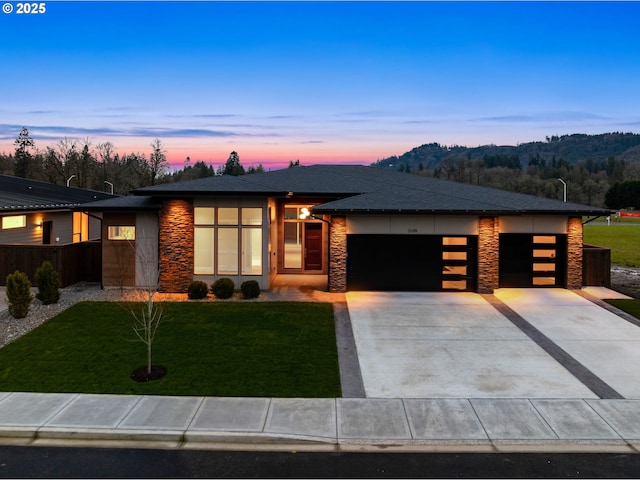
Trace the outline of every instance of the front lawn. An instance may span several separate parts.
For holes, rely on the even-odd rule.
[[[146,346],[136,339],[132,326],[132,317],[125,304],[106,302],[83,302],[72,307],[0,350],[0,391],[71,392],[92,393],[220,396],[329,397],[340,397],[341,393],[332,305],[323,303],[275,302],[235,303],[187,302],[163,303],[165,321],[161,322],[153,347],[153,364],[166,367],[167,375],[159,380],[139,384],[129,378],[135,368],[146,365]]]

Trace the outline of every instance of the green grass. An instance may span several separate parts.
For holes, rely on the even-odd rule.
[[[611,249],[611,262],[619,265],[635,267],[640,266],[640,225],[633,224],[633,222],[617,223],[612,222],[612,225],[604,225],[600,224],[596,225],[590,224],[585,224],[583,236],[585,244],[594,245]]]
[[[0,350],[0,391],[70,392],[91,393],[218,396],[331,397],[341,397],[340,383],[332,306],[325,303],[273,302],[257,303],[163,303],[165,319],[160,325],[153,347],[153,364],[167,367],[168,373],[163,379],[139,384],[129,378],[135,368],[146,365],[146,346],[134,338],[131,314],[124,304],[105,302],[85,302],[77,304]]]
[[[606,302],[630,314],[639,319],[640,319],[640,299],[610,299]]]

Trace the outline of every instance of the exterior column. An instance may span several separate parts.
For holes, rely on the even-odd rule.
[[[478,229],[478,276],[477,293],[492,294],[499,286],[499,221],[498,217],[480,217]]]
[[[567,234],[567,289],[579,289],[582,287],[583,263],[583,226],[581,217],[568,217]]]
[[[159,215],[159,292],[186,293],[193,278],[194,264],[194,215],[191,201],[180,199],[171,199],[163,202]]]
[[[346,283],[347,251],[346,217],[342,216],[332,216],[330,228],[329,251],[329,278],[328,280],[330,292],[346,292],[347,287]]]

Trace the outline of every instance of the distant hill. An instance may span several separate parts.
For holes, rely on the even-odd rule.
[[[506,158],[511,162],[519,164],[526,168],[531,161],[550,161],[563,159],[570,164],[583,160],[590,160],[594,162],[602,162],[613,156],[618,159],[628,162],[640,161],[640,134],[615,132],[595,135],[577,134],[547,137],[547,142],[533,142],[520,144],[516,146],[506,146],[488,145],[472,148],[460,146],[444,146],[437,143],[424,144],[401,155],[379,160],[372,165],[380,167],[399,169],[409,167],[411,171],[422,169],[428,169],[432,170],[438,167],[443,159],[450,157],[462,157],[472,159],[498,158],[503,162]]]

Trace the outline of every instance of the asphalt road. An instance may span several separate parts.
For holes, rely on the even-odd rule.
[[[636,454],[436,454],[414,453],[324,453],[205,451],[79,448],[0,446],[0,478],[399,478],[636,478],[640,476],[640,455]]]

